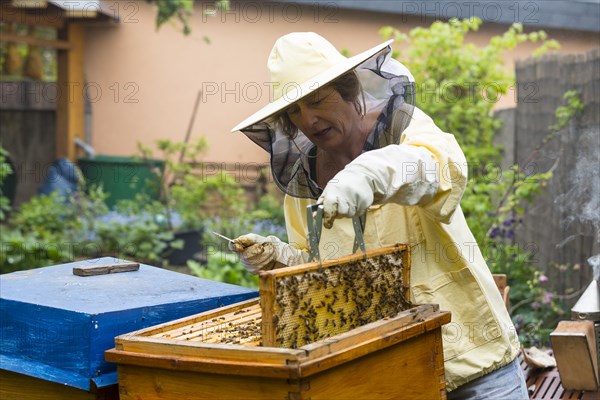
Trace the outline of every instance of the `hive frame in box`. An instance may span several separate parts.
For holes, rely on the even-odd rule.
[[[356,254],[322,262],[316,262],[268,271],[260,271],[259,276],[260,303],[262,311],[262,340],[264,346],[295,348],[330,337],[381,319],[394,317],[397,313],[411,307],[410,298],[410,248],[406,245],[399,244],[394,246],[370,251],[365,254]]]

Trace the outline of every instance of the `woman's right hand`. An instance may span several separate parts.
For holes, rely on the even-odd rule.
[[[265,237],[254,233],[250,233],[239,237],[229,243],[229,249],[240,255],[240,261],[249,272],[256,274],[260,271],[267,270],[306,263],[308,260],[308,253],[283,242],[275,236],[269,236]]]

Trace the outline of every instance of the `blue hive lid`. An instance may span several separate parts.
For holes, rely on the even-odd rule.
[[[90,266],[124,261],[109,257],[98,259],[29,270],[0,275],[1,298],[77,312],[96,314],[187,301],[193,298],[203,298],[218,297],[256,291],[242,287],[203,279],[192,276],[141,264],[139,271],[126,272],[84,277],[73,275],[71,270],[76,266]]]

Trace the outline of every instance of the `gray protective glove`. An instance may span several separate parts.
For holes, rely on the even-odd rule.
[[[256,274],[260,271],[302,264],[308,262],[309,254],[305,251],[296,248],[282,241],[274,236],[268,236],[266,237],[252,233],[238,237],[229,244],[229,249],[239,254],[241,262],[249,272]]]
[[[329,181],[317,202],[323,205],[323,225],[327,228],[331,228],[335,218],[359,216],[366,212],[367,208],[374,203],[382,203],[392,199],[399,204],[408,205],[421,205],[430,201],[436,193],[438,188],[438,176],[435,159],[429,151],[421,147],[402,145],[391,145],[364,153],[352,161]]]

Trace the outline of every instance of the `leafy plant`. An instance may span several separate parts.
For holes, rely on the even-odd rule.
[[[486,46],[479,47],[464,40],[469,32],[478,30],[482,23],[478,17],[464,20],[453,19],[448,22],[436,21],[429,27],[416,27],[407,35],[391,27],[384,27],[379,32],[385,37],[394,37],[397,41],[408,45],[406,52],[396,52],[394,57],[400,57],[407,64],[418,85],[416,103],[423,111],[434,118],[438,126],[444,131],[454,133],[462,147],[469,162],[474,165],[482,165],[499,162],[500,150],[493,145],[493,136],[502,123],[490,114],[496,102],[514,86],[514,77],[505,71],[504,58],[506,52],[527,41],[542,43],[536,54],[559,47],[558,42],[547,39],[546,33],[542,31],[525,34],[521,24],[514,24],[501,36],[492,37]]]
[[[149,3],[154,3],[157,9],[156,24],[157,31],[164,23],[177,19],[182,26],[182,32],[186,35],[191,34],[190,18],[193,14],[194,1],[190,0],[145,0]],[[225,10],[229,10],[229,0],[214,0],[215,9]]]
[[[160,205],[154,204],[149,205],[154,213],[161,209],[166,218],[167,223],[170,227],[180,229],[200,228],[205,226],[207,218],[218,215],[225,218],[231,218],[239,216],[245,209],[246,203],[243,190],[233,177],[223,172],[213,175],[207,175],[203,173],[203,164],[200,159],[207,147],[205,139],[201,138],[189,143],[173,142],[169,140],[161,140],[156,143],[160,153],[159,157],[165,162],[165,168],[157,172],[160,176]],[[153,158],[153,151],[149,148],[138,144],[138,148],[143,158]],[[173,227],[175,213],[179,217],[179,226]],[[146,204],[137,200],[137,204]]]
[[[274,235],[287,242],[287,234],[280,200],[268,194],[261,198],[256,208],[243,213],[234,218],[217,217],[207,220],[206,229],[203,236],[203,244],[208,260],[206,267],[192,260],[188,262],[191,272],[201,277],[236,284],[253,288],[257,287],[257,281],[256,277],[247,272],[239,260],[239,256],[229,250],[227,242],[211,233],[214,231],[220,233],[230,238],[235,238],[251,232],[265,236]]]
[[[102,245],[102,254],[116,257],[133,259],[155,265],[165,265],[164,255],[168,250],[181,248],[183,244],[181,240],[175,240],[174,233],[167,223],[164,217],[164,208],[160,202],[140,193],[134,200],[120,200],[116,207],[116,214],[109,214],[98,220],[94,230],[96,241]]]
[[[192,261],[191,271],[208,278],[252,286],[256,284],[234,254],[227,249],[227,243],[211,234],[211,229],[235,238],[250,231],[265,235],[274,234],[285,239],[282,211],[278,201],[269,196],[262,197],[258,210],[247,210],[245,193],[234,177],[222,172],[206,175],[200,158],[206,148],[206,142],[201,138],[188,144],[162,140],[157,142],[156,146],[165,167],[152,170],[159,178],[160,196],[157,200],[145,192],[138,193],[134,199],[120,200],[113,211],[109,211],[104,202],[107,196],[100,187],[86,187],[82,178],[77,191],[68,196],[62,196],[57,193],[32,198],[12,213],[10,220],[2,223],[2,246],[0,253],[0,272],[7,272],[56,264],[82,258],[109,256],[131,259],[156,265],[165,265],[169,252],[182,248],[184,241],[175,237],[179,230],[204,230],[202,245],[209,253],[206,267]],[[152,149],[139,145],[140,158],[154,159]],[[0,179],[4,179],[10,168],[2,158]],[[0,156],[4,157],[6,153],[0,151]]]
[[[11,165],[7,162],[8,152],[4,148],[0,146],[0,222],[6,218],[6,213],[11,210],[10,203],[9,199],[3,191],[3,185],[6,180],[13,172]]]
[[[208,255],[207,265],[204,266],[193,260],[189,260],[187,264],[193,274],[199,277],[227,283],[235,284],[255,289],[258,289],[258,277],[249,273],[240,262],[239,258],[236,254],[229,252],[215,251]]]
[[[40,242],[34,234],[15,229],[8,228],[4,225],[0,227],[2,238],[2,247],[0,250],[0,273],[7,273],[15,271],[46,266],[56,264],[62,262],[70,261],[69,253],[62,247],[58,246],[53,243]]]
[[[93,248],[95,253],[97,249],[102,249],[101,245],[88,246],[95,241],[91,235],[100,216],[104,215],[108,210],[104,202],[106,195],[99,187],[85,193],[81,192],[74,193],[66,197],[54,192],[49,195],[35,197],[24,203],[12,213],[9,221],[4,221],[0,227],[2,231],[2,247],[0,251],[0,272],[4,273],[19,270],[51,265],[61,262],[73,261]]]

